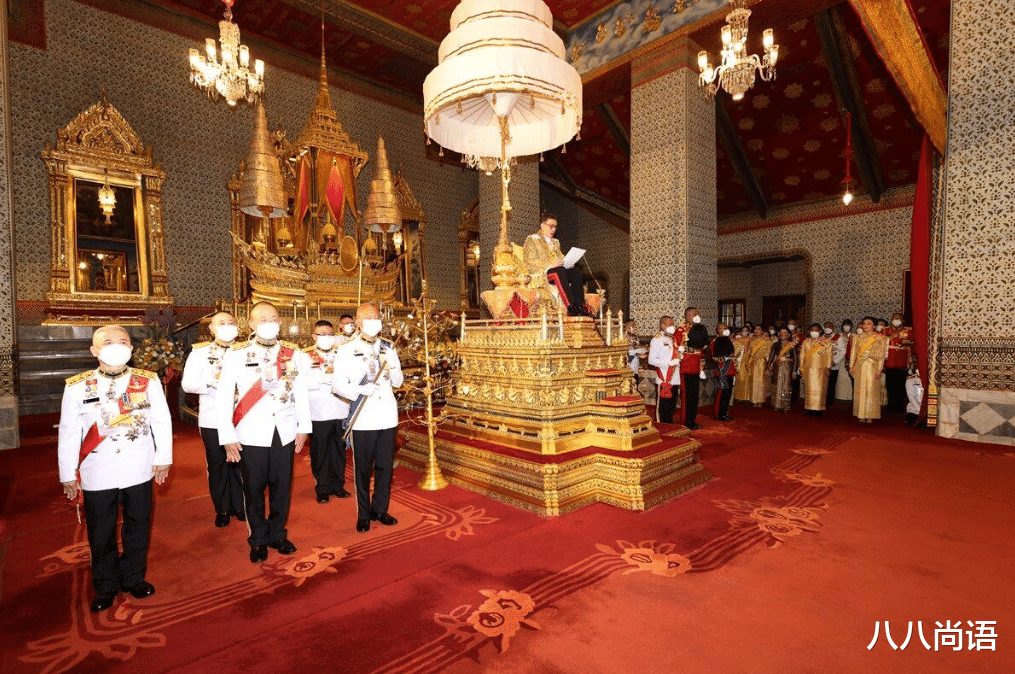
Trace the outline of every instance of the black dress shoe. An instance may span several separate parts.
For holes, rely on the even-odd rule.
[[[322,495],[318,495],[316,499],[318,504],[326,504],[330,501],[330,497],[327,493]]]
[[[236,510],[232,511],[231,515],[235,517],[239,521],[246,521],[245,514],[243,510]]]
[[[729,422],[733,421],[733,419],[727,415],[719,418],[719,420],[725,422]]]
[[[289,555],[293,553],[297,550],[296,546],[286,538],[282,538],[278,540],[267,544],[270,548],[276,549],[280,554]]]
[[[383,525],[387,526],[391,526],[397,524],[397,519],[387,513],[379,515],[371,514],[371,519],[378,522]]]
[[[225,513],[218,513],[215,518],[214,523],[216,527],[221,528],[226,526],[230,523],[230,518],[229,514]]]
[[[368,532],[370,529],[370,521],[366,519],[358,519],[356,525],[356,530],[359,532]]]
[[[90,612],[97,613],[109,609],[113,604],[117,595],[116,593],[97,594],[90,604]]]
[[[343,488],[339,488],[339,489],[333,492],[333,495],[339,498],[346,498],[350,496],[349,492]]]
[[[250,561],[253,563],[258,563],[266,561],[268,554],[266,545],[258,545],[256,546],[252,546],[250,552]]]
[[[698,430],[702,428],[703,427],[699,424],[695,423],[690,423],[692,424],[687,424],[686,427],[690,430]]]
[[[129,588],[123,588],[125,592],[127,592],[136,599],[142,599],[153,595],[156,591],[155,587],[150,582],[143,581]]]

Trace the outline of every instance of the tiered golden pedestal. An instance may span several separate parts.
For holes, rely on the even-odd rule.
[[[608,346],[591,318],[565,318],[562,326],[535,320],[467,326],[458,348],[461,361],[445,410],[453,417],[436,432],[436,456],[447,481],[546,516],[560,515],[596,501],[632,510],[644,510],[712,477],[697,459],[698,444],[682,429],[661,437],[647,415],[628,368],[626,341]],[[406,442],[399,454],[399,462],[418,470],[425,468],[428,451],[426,428],[407,423],[401,429]]]

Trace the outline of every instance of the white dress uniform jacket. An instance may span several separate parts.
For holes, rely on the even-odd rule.
[[[67,380],[62,403],[58,441],[58,458],[60,482],[75,481],[83,441],[94,424],[102,440],[80,464],[80,477],[82,489],[89,491],[126,488],[143,483],[153,478],[153,465],[172,465],[172,426],[170,413],[160,381],[155,373],[137,369],[130,369],[113,379],[96,370],[90,370]]]
[[[850,336],[850,335],[839,333],[838,338],[834,340],[833,358],[832,363],[831,370],[840,370],[845,360],[846,351]]]
[[[650,342],[650,346],[648,360],[649,365],[656,368],[664,375],[670,367],[669,363],[673,358],[673,342],[674,336],[664,333],[657,333]],[[672,368],[672,372],[668,383],[675,385],[681,384],[681,376],[679,364],[675,364]]]
[[[334,392],[353,402],[368,387],[360,384],[365,380],[369,385],[386,362],[387,368],[377,381],[378,387],[363,403],[363,407],[353,426],[353,430],[380,430],[396,427],[398,423],[398,412],[393,390],[403,383],[403,375],[398,356],[391,342],[378,338],[372,343],[360,337],[340,347],[335,363]]]
[[[235,343],[224,357],[215,404],[219,442],[224,445],[236,442],[250,446],[261,447],[270,446],[276,429],[283,444],[293,442],[297,433],[310,434],[312,430],[307,383],[307,374],[310,368],[309,359],[295,344],[279,341],[270,346],[264,346],[255,341]],[[266,392],[234,427],[232,420],[234,410],[246,394],[256,382],[260,382]],[[282,376],[278,376],[279,353],[282,348],[292,351],[291,357],[282,359]]]
[[[213,429],[217,428],[218,423],[215,411],[215,403],[218,384],[220,378],[223,358],[230,348],[214,342],[203,342],[194,345],[185,365],[181,382],[181,386],[185,392],[199,395],[199,427]]]
[[[310,411],[312,421],[325,421],[337,419],[344,419],[348,416],[349,408],[349,401],[341,397],[333,390],[335,362],[339,347],[334,347],[324,353],[315,347],[310,347],[305,350],[310,362],[310,369],[308,373],[308,384]]]

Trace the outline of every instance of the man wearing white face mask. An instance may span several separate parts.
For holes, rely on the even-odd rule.
[[[339,397],[333,392],[334,366],[337,350],[333,324],[326,320],[317,320],[313,329],[315,344],[305,349],[311,363],[308,379],[308,385],[313,432],[310,439],[310,453],[312,470],[316,483],[317,502],[323,504],[328,502],[331,495],[346,499],[350,494],[344,489],[346,464],[345,445],[342,439],[344,420],[348,414],[349,405],[347,400]]]
[[[286,522],[290,506],[293,454],[301,451],[312,428],[306,378],[310,366],[308,357],[294,345],[277,339],[280,327],[278,312],[272,304],[260,301],[250,309],[249,325],[255,336],[255,340],[235,343],[224,357],[216,401],[217,427],[229,461],[241,461],[251,561],[259,564],[267,559],[267,548],[271,547],[286,555],[296,552],[296,547],[287,537]],[[266,489],[270,508],[265,509]]]
[[[355,339],[356,335],[356,327],[353,316],[346,314],[342,314],[339,320],[339,329],[336,335],[335,348],[339,347]]]
[[[684,425],[692,431],[702,427],[696,423],[700,391],[700,380],[705,379],[703,354],[708,344],[708,329],[701,325],[701,316],[696,308],[690,307],[685,310],[683,324],[677,327],[673,338],[681,357],[680,365],[681,381],[681,402],[684,413]]]
[[[68,379],[62,401],[58,441],[59,476],[65,495],[84,505],[95,596],[89,607],[93,613],[111,608],[119,591],[128,592],[139,600],[155,593],[155,587],[145,580],[152,506],[153,482],[163,485],[172,462],[172,418],[157,374],[127,367],[132,354],[129,334],[120,326],[108,325],[95,330],[90,351],[98,360],[98,368]],[[121,534],[123,553],[118,550],[116,528],[121,508],[123,519]]]
[[[886,359],[884,372],[886,380],[887,398],[887,412],[901,414],[906,412],[907,404],[906,382],[914,345],[913,336],[913,329],[904,325],[904,315],[898,312],[893,314],[890,326],[881,333],[888,338],[888,354]]]
[[[653,338],[650,343],[648,359],[648,364],[656,369],[657,392],[656,421],[661,423],[672,424],[676,405],[676,398],[674,388],[680,386],[680,370],[679,366],[681,354],[677,351],[673,337],[675,330],[673,318],[669,316],[663,316],[660,320],[660,330]]]
[[[210,329],[215,341],[197,343],[193,346],[183,371],[181,386],[185,392],[199,395],[199,428],[205,446],[209,492],[216,515],[214,522],[216,527],[226,527],[232,515],[241,521],[245,520],[241,474],[239,464],[227,462],[226,452],[219,441],[215,408],[215,400],[222,367],[222,360],[237,336],[238,328],[234,317],[227,312],[219,312],[211,318]]]
[[[340,348],[335,361],[335,374],[333,388],[336,394],[352,401],[347,426],[351,424],[351,431],[358,513],[356,527],[359,532],[369,532],[371,519],[387,526],[397,524],[397,520],[388,513],[398,417],[398,412],[393,390],[402,384],[403,376],[398,356],[392,343],[379,337],[382,327],[378,306],[368,303],[357,308],[355,321],[361,332],[358,337]],[[374,478],[374,491],[372,500],[369,493],[371,474]]]

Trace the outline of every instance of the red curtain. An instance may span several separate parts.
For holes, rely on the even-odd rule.
[[[921,148],[912,217],[910,261],[914,339],[917,364],[925,392],[924,399],[926,403],[928,386],[928,310],[930,247],[930,231],[932,212],[932,184],[933,178],[932,161],[933,151],[929,136],[924,135]]]

